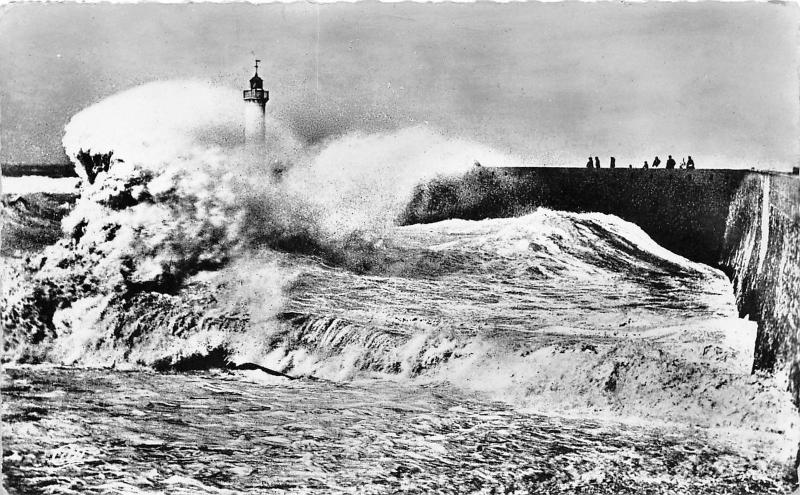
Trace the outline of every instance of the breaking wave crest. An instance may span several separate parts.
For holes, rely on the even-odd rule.
[[[65,127],[64,146],[84,181],[81,198],[63,226],[75,241],[73,251],[97,249],[111,265],[97,275],[112,277],[116,286],[144,283],[169,288],[198,267],[219,266],[238,256],[242,250],[263,247],[310,252],[340,260],[343,250],[360,243],[369,246],[370,240],[392,225],[418,183],[436,175],[464,172],[476,159],[513,165],[516,161],[484,146],[447,137],[422,126],[373,135],[353,133],[313,146],[305,146],[276,120],[268,119],[265,149],[245,148],[241,126],[242,104],[236,92],[189,81],[149,84],[115,95],[77,114]],[[127,266],[120,280],[119,264]]]

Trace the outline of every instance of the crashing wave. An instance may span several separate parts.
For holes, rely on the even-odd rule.
[[[272,122],[271,156],[250,156],[237,140],[238,115],[225,113],[239,104],[238,96],[193,83],[158,83],[122,93],[78,114],[68,125],[63,143],[83,180],[76,205],[62,222],[63,238],[30,261],[4,296],[4,361],[65,363],[92,366],[148,366],[165,371],[254,364],[286,375],[348,381],[378,374],[396,379],[447,380],[523,405],[560,410],[589,409],[677,419],[703,416],[697,411],[720,410],[703,421],[735,425],[772,400],[777,418],[784,412],[783,404],[766,385],[751,402],[738,400],[756,386],[741,369],[748,345],[726,343],[727,326],[737,322],[730,288],[720,272],[684,259],[658,246],[636,226],[609,215],[565,213],[541,209],[516,218],[469,222],[456,220],[398,228],[393,225],[418,184],[436,175],[467,171],[477,157],[483,163],[514,164],[514,160],[482,146],[416,128],[367,136],[353,133],[308,149]],[[173,108],[174,101],[213,102],[207,106]]]

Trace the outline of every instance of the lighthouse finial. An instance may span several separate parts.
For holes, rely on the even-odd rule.
[[[257,59],[255,59],[255,66],[254,64],[255,70],[255,75],[257,75],[258,65],[261,60]]]

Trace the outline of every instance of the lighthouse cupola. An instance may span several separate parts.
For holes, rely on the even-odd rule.
[[[243,91],[243,99],[245,103],[245,142],[248,147],[254,145],[258,146],[263,145],[265,140],[265,106],[269,98],[269,92],[263,89],[263,80],[258,74],[258,68],[260,60],[255,60],[255,75],[249,80],[250,88]]]
[[[250,79],[250,89],[253,90],[259,89],[263,89],[263,80],[258,76],[257,69],[256,72],[254,76]]]
[[[263,89],[263,80],[258,74],[258,65],[261,60],[255,60],[255,74],[250,80],[250,89],[243,90],[243,99],[248,102],[252,101],[258,103],[263,107],[269,99],[269,92]]]

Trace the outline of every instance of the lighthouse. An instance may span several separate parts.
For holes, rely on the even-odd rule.
[[[245,104],[245,142],[247,147],[255,149],[264,145],[265,139],[265,107],[266,103],[269,99],[269,92],[263,89],[263,81],[258,74],[258,65],[261,60],[255,60],[255,74],[250,80],[250,89],[243,90],[243,97]]]

